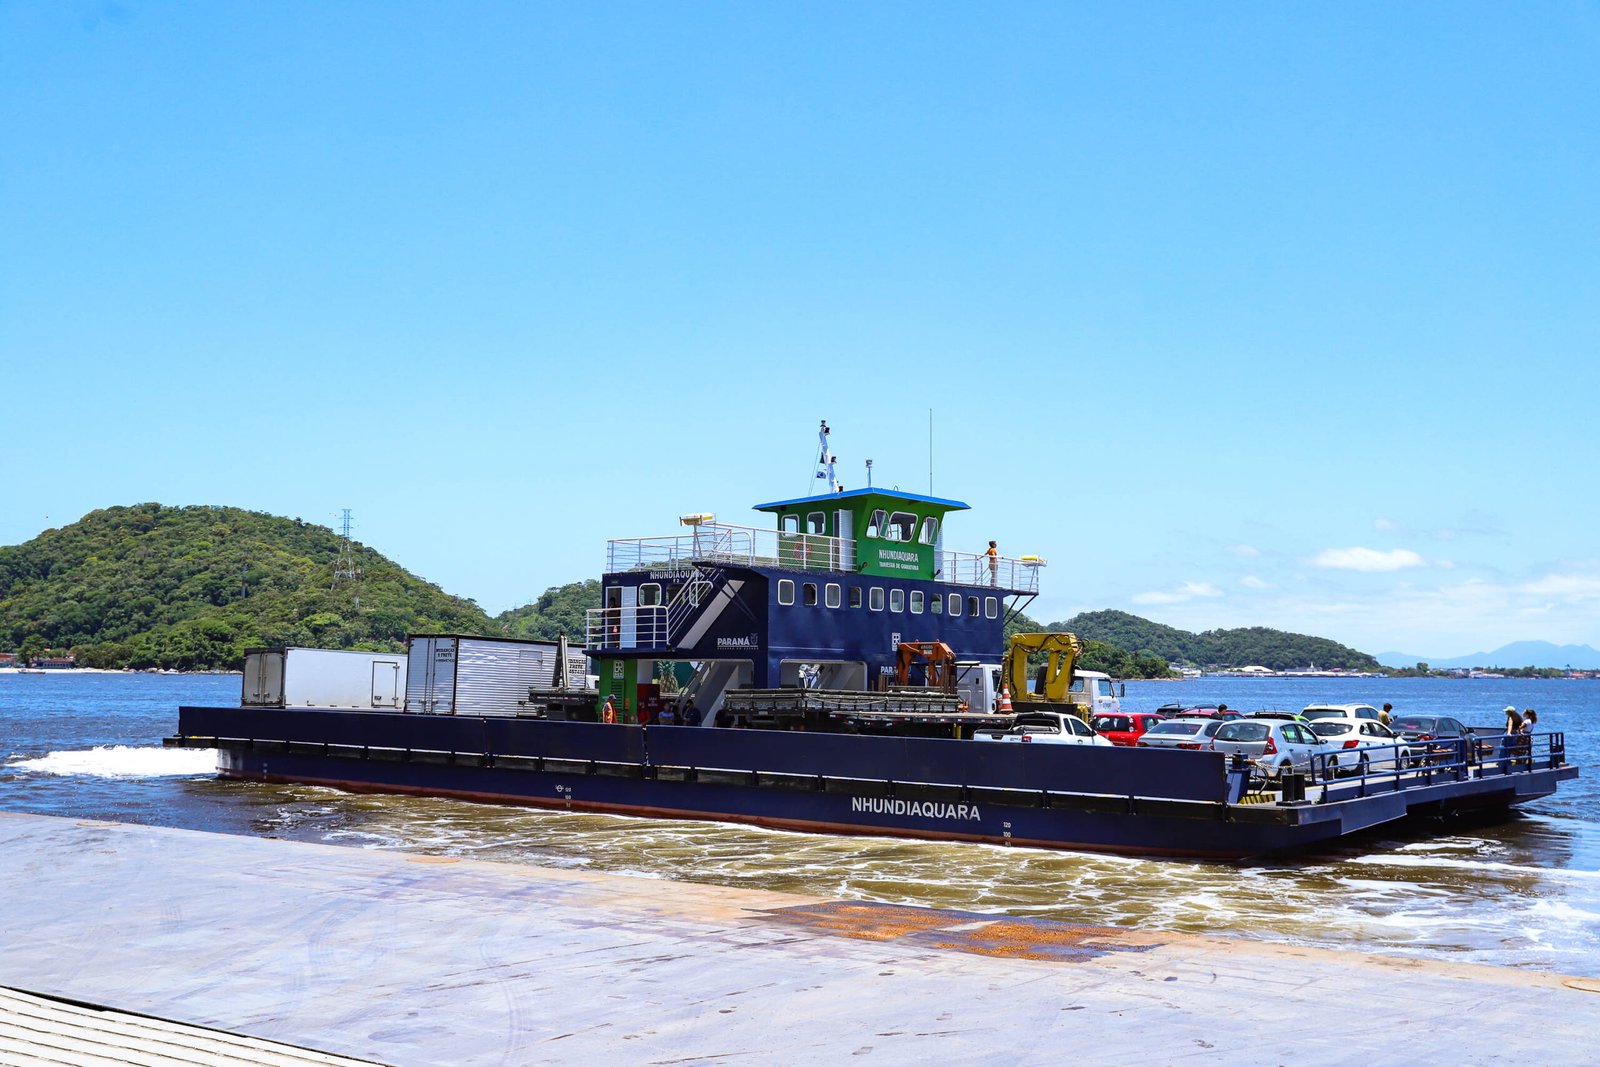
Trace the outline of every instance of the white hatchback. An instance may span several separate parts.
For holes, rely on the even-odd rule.
[[[1377,771],[1395,771],[1416,764],[1416,752],[1382,722],[1360,719],[1330,718],[1314,720],[1309,727],[1318,736],[1338,747],[1336,761],[1338,769],[1343,772],[1364,774]]]

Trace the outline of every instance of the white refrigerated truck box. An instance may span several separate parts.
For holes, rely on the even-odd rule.
[[[530,689],[551,689],[560,647],[555,642],[449,635],[412,635],[408,640],[408,667],[404,710],[411,713],[514,716],[529,711]],[[568,647],[567,679],[583,679],[587,673],[587,660],[582,647]]]
[[[296,707],[402,711],[406,692],[407,660],[404,654],[345,651],[290,647],[250,651],[246,654],[241,705],[248,707]]]

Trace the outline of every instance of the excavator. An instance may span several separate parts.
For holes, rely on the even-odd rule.
[[[1088,721],[1093,711],[1092,704],[1074,700],[1071,690],[1076,662],[1083,652],[1082,642],[1073,634],[1065,632],[1014,633],[1002,664],[1002,681],[1015,711],[1049,711],[1068,712]],[[1029,660],[1035,655],[1044,655],[1044,661],[1038,666],[1033,685],[1029,684]]]

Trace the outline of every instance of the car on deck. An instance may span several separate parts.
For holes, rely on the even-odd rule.
[[[1414,765],[1419,755],[1389,728],[1374,720],[1326,717],[1311,721],[1309,728],[1315,734],[1339,748],[1334,754],[1339,772],[1364,774],[1374,772],[1399,770]]]
[[[1331,718],[1357,719],[1381,722],[1382,714],[1377,708],[1366,704],[1312,704],[1304,708],[1301,713],[1302,717],[1309,721]]]
[[[1207,747],[1211,739],[1227,720],[1219,718],[1199,717],[1178,717],[1153,724],[1137,740],[1136,747],[1147,748],[1162,748],[1186,750],[1201,750]]]
[[[1141,736],[1149,729],[1163,720],[1163,716],[1154,712],[1125,712],[1121,713],[1097,715],[1090,721],[1093,729],[1116,745],[1122,747],[1134,747]]]
[[[1336,752],[1334,746],[1311,732],[1309,725],[1290,718],[1257,717],[1253,716],[1223,724],[1211,741],[1211,750],[1226,754],[1242,756],[1253,764],[1259,776],[1276,779],[1288,771],[1311,772],[1318,756]]]

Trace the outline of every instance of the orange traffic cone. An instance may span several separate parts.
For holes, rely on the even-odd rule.
[[[1008,687],[1003,686],[998,708],[998,712],[1003,714],[1012,712],[1013,708],[1009,693]]]

